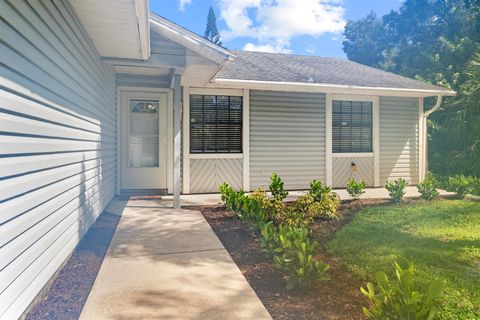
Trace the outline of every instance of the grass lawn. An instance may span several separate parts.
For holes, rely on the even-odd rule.
[[[393,258],[400,256],[413,260],[416,268],[416,279],[421,287],[433,279],[444,279],[446,284],[444,295],[444,302],[439,319],[480,319],[480,202],[457,200],[439,200],[432,202],[421,202],[373,207],[364,209],[327,244],[328,251],[342,258],[352,271],[371,281],[376,271],[382,270],[393,276]]]

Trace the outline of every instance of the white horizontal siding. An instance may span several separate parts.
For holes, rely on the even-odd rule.
[[[418,138],[418,98],[380,97],[380,182],[382,185],[388,180],[394,180],[402,177],[412,184],[418,182],[419,155]]]
[[[284,179],[286,189],[306,189],[312,179],[319,179],[325,182],[325,94],[258,91],[250,90],[250,185],[252,189],[268,185],[271,172],[276,172]]]
[[[111,68],[102,63],[96,50],[68,2],[54,0],[50,1],[0,1],[0,28],[2,32],[0,44],[0,273],[0,319],[14,319],[19,317],[69,255],[87,230],[114,195],[116,188],[116,101],[115,74]]]

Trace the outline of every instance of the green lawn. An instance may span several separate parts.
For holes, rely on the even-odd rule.
[[[377,270],[383,270],[393,276],[393,266],[392,262],[395,257],[402,256],[414,261],[416,269],[416,278],[420,286],[425,285],[430,279],[444,279],[446,283],[444,298],[445,301],[439,319],[480,319],[480,202],[457,200],[439,200],[432,202],[420,202],[413,204],[404,204],[372,207],[364,209],[327,244],[328,251],[343,258],[352,271],[367,279],[371,279]]]

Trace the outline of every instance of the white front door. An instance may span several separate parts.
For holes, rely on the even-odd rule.
[[[121,97],[122,106],[121,133],[121,181],[120,185],[122,190],[143,189],[167,189],[167,147],[166,143],[167,135],[167,93],[133,92],[122,92]]]

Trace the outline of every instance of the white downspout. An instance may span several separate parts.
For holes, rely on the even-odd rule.
[[[423,140],[422,142],[423,147],[421,151],[421,161],[422,167],[420,175],[419,180],[424,180],[428,169],[428,134],[427,119],[429,115],[438,110],[441,105],[444,96],[438,95],[436,103],[434,107],[427,111],[423,112],[422,119],[421,124],[422,122],[422,128],[420,128],[421,132],[420,136]]]

